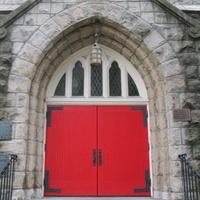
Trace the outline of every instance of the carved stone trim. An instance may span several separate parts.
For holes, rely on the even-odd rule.
[[[158,5],[166,11],[172,15],[180,21],[184,23],[186,25],[190,27],[189,30],[188,34],[192,37],[195,38],[199,38],[200,36],[200,23],[196,20],[185,13],[181,10],[176,7],[167,1],[165,0],[151,0]]]
[[[10,13],[5,17],[5,19],[0,22],[0,39],[4,38],[5,37],[7,33],[6,28],[15,21],[21,16],[28,11],[37,4],[43,0],[27,0],[27,1],[17,8]]]

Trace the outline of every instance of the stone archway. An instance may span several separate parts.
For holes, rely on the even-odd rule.
[[[164,196],[168,197],[170,186],[170,174],[169,151],[167,121],[167,115],[168,109],[165,102],[165,94],[172,92],[170,73],[171,66],[176,67],[176,74],[180,73],[179,62],[171,47],[161,34],[150,25],[130,11],[116,4],[109,4],[109,16],[104,9],[108,5],[104,1],[104,4],[95,4],[91,3],[78,5],[71,8],[67,11],[63,11],[46,21],[32,36],[19,53],[13,65],[9,79],[9,92],[23,92],[27,102],[26,112],[30,116],[24,116],[24,126],[28,127],[28,134],[26,144],[26,152],[27,150],[25,177],[26,182],[25,186],[33,194],[32,187],[39,188],[38,193],[40,193],[42,186],[42,178],[43,168],[42,163],[45,119],[44,114],[44,108],[45,94],[48,83],[54,72],[65,59],[78,50],[86,46],[93,44],[94,22],[97,17],[101,22],[100,43],[113,49],[121,54],[131,62],[136,68],[143,79],[148,92],[150,111],[151,143],[151,148],[153,176],[153,195],[156,197]],[[181,74],[177,82],[183,85]],[[19,116],[23,116],[23,111],[17,110]]]

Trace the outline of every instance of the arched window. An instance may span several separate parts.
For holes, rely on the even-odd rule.
[[[103,92],[102,81],[102,67],[91,67],[91,96],[102,96]]]
[[[72,96],[83,96],[84,94],[84,70],[82,66],[82,64],[79,60],[78,62],[76,62],[74,69],[73,67],[72,76]]]
[[[118,68],[118,63],[115,61],[114,61],[111,66],[110,70],[109,71],[109,92],[110,96],[121,96],[121,89],[122,91],[121,84],[121,71],[119,67]]]
[[[141,77],[136,69],[132,65],[129,61],[127,61],[124,57],[110,49],[102,46],[102,67],[91,67],[89,63],[90,57],[90,47],[85,48],[69,58],[59,67],[50,81],[47,90],[47,101],[51,102],[78,101],[82,101],[87,100],[88,102],[95,101],[99,101],[100,99],[112,102],[116,100],[119,101],[126,98],[128,102],[132,99],[136,101],[142,100],[147,102],[147,92]]]
[[[65,96],[65,88],[66,74],[64,74],[60,80],[57,86],[55,91],[54,96]]]

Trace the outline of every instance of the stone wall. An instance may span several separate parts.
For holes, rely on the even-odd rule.
[[[13,153],[18,154],[18,158],[14,185],[15,189],[14,194],[15,199],[30,199],[36,196],[42,196],[43,163],[45,123],[45,94],[48,83],[55,71],[65,59],[80,49],[93,44],[94,22],[97,17],[101,20],[101,32],[100,43],[111,48],[120,53],[131,62],[138,71],[143,79],[148,92],[149,101],[152,178],[153,197],[167,199],[182,199],[183,191],[181,180],[180,165],[178,154],[187,153],[199,169],[200,126],[199,122],[200,116],[200,42],[188,35],[188,27],[150,1],[94,1],[68,1],[62,0],[56,1],[44,0],[9,26],[7,37],[0,41],[0,49],[1,53],[0,62],[0,94],[0,119],[4,121],[11,121],[13,125],[13,140],[0,142],[0,152]],[[190,108],[192,119],[187,122],[173,122],[173,112],[174,108]],[[22,3],[22,1],[9,1],[5,0],[0,2],[6,4]],[[183,3],[198,3],[189,0]]]

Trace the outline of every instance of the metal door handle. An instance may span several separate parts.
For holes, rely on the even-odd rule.
[[[96,149],[93,149],[92,152],[92,158],[93,166],[96,166]]]
[[[98,165],[101,166],[102,166],[102,149],[99,149],[98,152]]]

